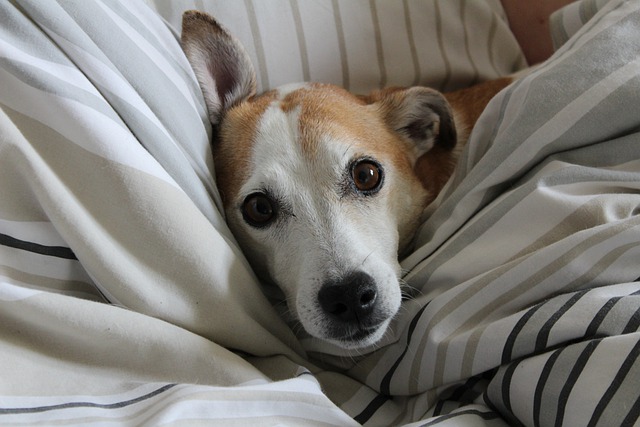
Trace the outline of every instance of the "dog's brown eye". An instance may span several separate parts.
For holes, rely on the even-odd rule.
[[[266,195],[261,193],[255,193],[248,196],[244,201],[242,208],[243,216],[246,222],[252,226],[257,227],[262,227],[266,226],[274,220],[276,212],[273,201]]]
[[[358,191],[364,194],[372,194],[376,192],[380,189],[382,183],[383,173],[380,165],[373,161],[368,159],[355,162],[352,167],[351,170],[352,179],[355,186]]]

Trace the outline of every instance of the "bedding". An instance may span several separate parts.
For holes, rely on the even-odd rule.
[[[477,124],[454,176],[433,205],[416,238],[415,250],[402,263],[407,284],[416,290],[415,298],[407,300],[382,344],[352,354],[311,339],[281,321],[225,224],[213,176],[210,144],[211,134],[200,89],[172,31],[157,11],[175,12],[163,2],[155,9],[140,1],[59,1],[12,0],[0,3],[0,359],[0,424],[237,425],[635,425],[640,418],[640,217],[640,1],[581,0],[553,16],[554,56],[494,98]],[[493,73],[513,72],[518,54],[507,49]],[[379,74],[358,80],[355,68],[349,68],[351,89],[382,83]],[[387,77],[385,83],[422,80],[413,67],[405,77]],[[307,75],[326,77],[332,70],[313,67],[311,58]],[[458,8],[465,2],[435,2],[442,11]],[[261,80],[264,89],[278,82],[271,72]],[[457,79],[439,72],[439,85],[447,86]],[[335,78],[342,84],[346,75],[343,68]],[[503,26],[496,17],[494,31]],[[330,2],[341,11],[344,3]]]
[[[201,0],[185,0],[178,3],[170,0],[146,0],[173,27],[180,30],[183,10],[198,9],[215,16],[245,47],[258,74],[258,92],[293,82],[316,81],[335,84],[357,93],[366,93],[385,86],[409,86],[421,84],[443,90],[452,90],[508,74],[526,65],[522,51],[510,30],[500,0],[482,0],[478,1],[452,0],[445,1],[421,0],[388,1],[344,0],[305,1],[273,0],[266,2],[258,0],[235,1]]]

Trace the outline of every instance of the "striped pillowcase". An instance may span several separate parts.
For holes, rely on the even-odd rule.
[[[358,0],[333,0],[306,2],[291,0],[260,1],[256,0],[196,0],[177,2],[166,0],[147,0],[170,24],[179,30],[183,10],[198,9],[212,14],[240,40],[248,51],[258,75],[258,90],[266,90],[287,83],[306,81],[317,81],[336,84],[357,93],[361,93],[387,86],[427,85],[442,90],[451,90],[480,81],[503,76],[526,66],[525,59],[509,28],[499,0],[472,1],[456,0],[439,1],[429,0],[378,1]]]

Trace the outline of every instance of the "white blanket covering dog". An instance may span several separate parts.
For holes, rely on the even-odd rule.
[[[164,425],[406,425],[633,425],[640,416],[640,217],[640,1],[581,1],[554,15],[553,28],[558,51],[547,63],[497,96],[478,122],[457,171],[435,204],[417,237],[415,251],[403,261],[406,282],[419,292],[415,299],[406,302],[382,345],[354,355],[298,336],[278,317],[225,225],[213,176],[209,127],[200,89],[175,37],[158,15],[142,3],[129,1],[63,2],[17,0],[0,2],[0,416],[0,425]]]

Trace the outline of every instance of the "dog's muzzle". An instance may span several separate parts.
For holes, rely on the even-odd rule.
[[[374,278],[366,273],[358,271],[350,274],[341,280],[325,282],[318,294],[318,301],[329,322],[329,330],[327,331],[331,338],[338,340],[359,341],[376,331],[377,327],[386,320],[378,309],[378,292]]]

